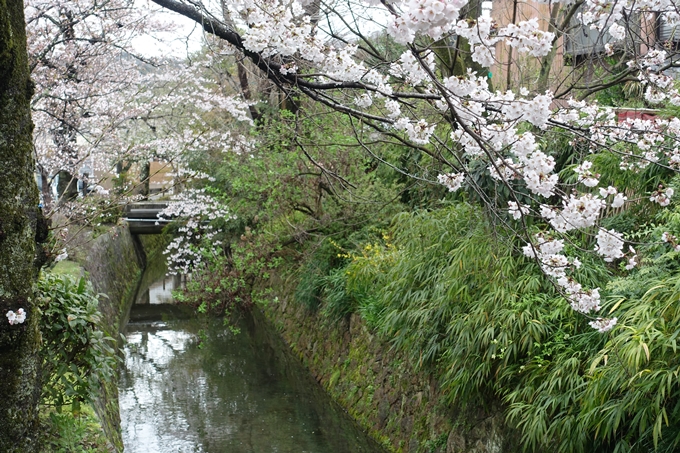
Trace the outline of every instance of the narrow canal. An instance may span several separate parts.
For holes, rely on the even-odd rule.
[[[329,398],[279,339],[265,324],[250,316],[243,316],[238,323],[241,333],[233,334],[218,320],[199,320],[183,307],[172,304],[171,290],[179,284],[178,278],[163,276],[144,290],[132,308],[126,330],[125,362],[119,386],[121,419],[125,452],[132,453],[377,453],[384,451],[366,436]]]

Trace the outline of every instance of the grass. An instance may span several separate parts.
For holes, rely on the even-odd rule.
[[[55,264],[55,265],[50,271],[51,274],[56,275],[68,275],[73,277],[77,279],[83,276],[83,270],[81,266],[77,263],[72,261],[67,260],[63,260]]]
[[[61,413],[49,408],[41,408],[40,420],[43,437],[41,453],[111,453],[110,449],[102,427],[91,406],[83,405],[80,412],[73,412],[70,407],[64,407]]]

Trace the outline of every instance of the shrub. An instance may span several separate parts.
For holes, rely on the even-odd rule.
[[[94,412],[89,406],[83,406],[81,412],[76,414],[68,411],[61,413],[51,411],[41,411],[41,418],[43,441],[42,453],[107,453],[111,451]]]
[[[77,279],[67,275],[52,275],[45,272],[38,281],[38,306],[42,313],[41,319],[43,376],[43,404],[54,406],[59,412],[63,406],[70,404],[75,412],[79,410],[80,402],[90,402],[103,381],[115,378],[116,352],[116,341],[104,333],[98,308],[98,299],[90,283],[83,278]]]

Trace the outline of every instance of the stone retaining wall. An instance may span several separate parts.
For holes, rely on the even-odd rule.
[[[416,370],[410,361],[390,348],[389,344],[370,331],[363,320],[356,314],[341,322],[331,324],[319,315],[292,301],[292,296],[281,295],[264,309],[265,316],[276,326],[285,341],[300,358],[316,379],[361,425],[389,451],[403,453],[497,453],[518,451],[515,440],[505,425],[502,411],[490,404],[491,408],[462,411],[446,403],[435,379],[428,373]],[[289,294],[293,291],[282,291]]]

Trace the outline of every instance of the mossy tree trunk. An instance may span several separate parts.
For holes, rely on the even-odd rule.
[[[145,198],[149,196],[150,192],[151,162],[148,160],[141,162],[140,175],[139,194],[145,197]]]
[[[0,0],[0,451],[12,453],[36,452],[38,433],[38,403],[40,394],[38,349],[39,343],[38,316],[34,309],[32,286],[37,275],[36,252],[36,233],[40,214],[38,210],[38,193],[34,175],[35,168],[32,150],[32,125],[29,103],[33,88],[30,81],[27,60],[25,24],[22,0]],[[21,324],[10,325],[5,314],[10,310],[16,311],[22,307],[27,313],[26,321]]]

